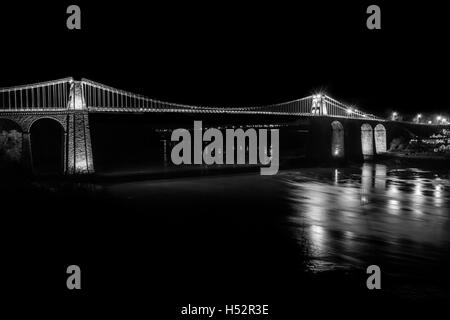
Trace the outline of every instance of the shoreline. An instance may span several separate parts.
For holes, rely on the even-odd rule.
[[[385,160],[396,160],[419,161],[425,161],[442,162],[446,162],[450,163],[450,154],[438,154],[427,152],[418,153],[416,152],[406,152],[408,151],[401,152],[395,151],[397,152],[387,152],[381,155],[377,155],[377,158]]]
[[[22,182],[36,182],[45,181],[103,183],[111,183],[150,180],[158,180],[213,176],[228,175],[251,174],[260,174],[260,169],[261,165],[230,165],[212,166],[196,165],[194,166],[182,167],[152,166],[135,168],[127,167],[102,170],[93,174],[85,175],[68,175],[48,174],[28,175],[21,171],[10,171],[3,174],[4,182],[14,184]],[[386,152],[388,153],[376,155],[373,159],[357,161],[347,160],[315,162],[305,158],[301,158],[291,159],[280,163],[279,171],[308,168],[329,167],[345,167],[358,166],[364,163],[373,163],[403,165],[405,166],[416,165],[427,167],[432,166],[437,169],[442,169],[449,168],[450,161],[450,157],[438,156],[426,154],[409,154],[394,152]]]

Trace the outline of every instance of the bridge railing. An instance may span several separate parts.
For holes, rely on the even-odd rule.
[[[353,107],[344,104],[324,94],[323,99],[323,107],[325,111],[326,109],[326,114],[333,117],[339,117],[359,119],[370,119],[374,120],[385,121],[384,120],[372,114],[365,113]]]
[[[268,114],[310,114],[311,102],[310,97],[284,103],[263,106],[251,107],[233,107],[229,108],[221,107],[197,106],[173,103],[147,98],[147,97],[111,87],[88,79],[82,79],[82,88],[86,104],[89,110],[96,111],[136,112],[155,111],[201,113],[231,113]]]
[[[0,111],[28,111],[65,110],[67,109],[71,85],[73,78],[63,78],[63,79],[26,85],[17,86],[8,88],[0,88]]]
[[[241,114],[262,114],[308,116],[326,116],[344,118],[367,119],[385,121],[385,120],[348,106],[328,96],[320,94],[282,103],[261,106],[241,107],[221,107],[199,106],[172,103],[148,98],[144,96],[118,89],[87,79],[81,79],[81,89],[85,104],[89,111],[108,112],[172,112],[195,113],[218,113]],[[0,111],[29,111],[68,110],[69,102],[74,81],[72,77],[58,80],[0,89]]]
[[[311,113],[311,108],[312,102],[311,97],[307,97],[289,102],[262,106],[248,107],[220,107],[200,106],[172,103],[148,98],[142,95],[136,94],[105,85],[88,79],[82,79],[82,88],[86,104],[89,110],[96,111],[141,112],[148,111],[185,112],[208,113],[229,113],[270,114],[302,114],[307,115]]]
[[[179,104],[162,101],[148,98],[144,96],[118,89],[87,79],[82,79],[82,88],[87,107],[90,111],[109,112],[176,112],[199,113],[210,113],[265,114],[296,115],[303,116],[315,116],[319,115],[324,116],[365,119],[384,120],[375,116],[350,107],[326,95],[312,95],[304,98],[282,103],[261,106],[243,107],[220,107],[198,106]]]
[[[82,79],[82,90],[86,104],[89,110],[96,111],[112,111],[133,112],[156,111],[177,112],[210,111],[212,108],[206,107],[192,106],[166,102],[148,98],[142,95],[136,94],[104,85],[103,84],[86,79]]]
[[[275,104],[261,106],[238,108],[234,109],[238,111],[256,114],[275,114],[298,115],[310,115],[312,106],[312,95],[304,98],[286,102]]]

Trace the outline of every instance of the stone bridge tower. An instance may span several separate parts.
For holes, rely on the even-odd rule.
[[[91,139],[87,106],[84,97],[82,90],[82,86],[80,81],[73,81],[71,85],[68,105],[67,126],[65,141],[66,148],[66,174],[81,174],[94,173],[93,158],[92,154]]]
[[[83,87],[81,81],[75,81],[71,79],[67,81],[69,87],[67,104],[62,103],[60,108],[55,109],[51,107],[47,108],[48,104],[43,103],[38,109],[35,104],[32,108],[17,108],[17,110],[5,108],[0,109],[0,120],[10,121],[15,127],[15,132],[20,132],[20,138],[16,144],[20,146],[20,161],[22,165],[27,171],[34,172],[33,163],[33,141],[32,128],[35,123],[42,119],[50,119],[56,121],[60,126],[63,134],[62,141],[62,169],[64,173],[69,175],[78,174],[87,174],[94,173],[94,169],[89,122],[88,111],[83,92]],[[36,87],[31,86],[21,90],[27,90],[30,95],[34,94],[34,98],[38,97],[36,93]]]

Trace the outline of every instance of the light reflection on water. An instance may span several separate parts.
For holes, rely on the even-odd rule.
[[[302,170],[283,173],[288,192],[287,198],[291,204],[293,212],[290,219],[294,225],[298,239],[311,259],[310,268],[315,271],[339,268],[364,268],[371,264],[382,262],[392,270],[402,269],[407,273],[424,266],[442,265],[442,258],[447,256],[447,251],[450,246],[450,225],[449,221],[450,187],[448,172],[438,173],[416,169],[389,169],[386,165],[380,164],[365,163],[359,168]]]
[[[427,289],[440,294],[450,295],[445,289],[450,262],[449,250],[450,246],[450,175],[448,170],[422,170],[415,168],[398,168],[381,164],[365,163],[360,166],[340,168],[305,168],[281,171],[275,176],[261,176],[257,174],[248,174],[213,176],[113,184],[105,187],[108,194],[140,208],[140,214],[151,216],[159,212],[178,225],[199,224],[198,232],[213,230],[215,234],[222,234],[214,241],[228,241],[240,233],[243,243],[260,244],[263,251],[271,245],[266,243],[281,229],[281,233],[297,244],[294,250],[285,253],[300,256],[299,272],[308,271],[361,271],[373,264],[379,265],[383,274],[395,279],[408,286],[408,291],[425,292],[417,284],[413,289],[410,284],[426,283]],[[211,235],[207,233],[205,243],[211,242]],[[274,222],[282,219],[281,227]]]

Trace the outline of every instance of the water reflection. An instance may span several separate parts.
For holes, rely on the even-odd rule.
[[[295,233],[301,246],[307,246],[305,251],[310,254],[311,270],[320,270],[334,268],[364,268],[375,260],[382,260],[386,263],[411,269],[424,264],[439,264],[450,245],[450,226],[449,219],[450,195],[448,172],[436,173],[413,168],[405,169],[390,169],[383,164],[364,163],[360,168],[330,169],[318,169],[311,172],[307,171],[290,172],[285,174],[289,200],[293,211],[291,219],[295,226]],[[426,250],[430,245],[434,250]]]
[[[313,168],[284,171],[275,176],[261,176],[256,174],[215,176],[207,177],[133,182],[104,185],[104,193],[131,206],[135,205],[139,210],[140,215],[150,217],[159,214],[180,227],[177,232],[187,231],[180,242],[187,243],[194,233],[206,232],[200,241],[185,247],[195,247],[223,238],[227,249],[231,240],[238,243],[237,248],[245,247],[246,236],[251,238],[251,243],[261,244],[264,253],[275,242],[269,235],[277,234],[292,235],[297,244],[289,254],[298,254],[309,270],[318,271],[340,269],[350,270],[363,269],[372,264],[380,265],[384,273],[398,279],[404,277],[427,277],[420,283],[429,283],[429,274],[436,274],[437,286],[442,286],[442,274],[446,274],[450,266],[449,250],[450,246],[450,176],[448,171],[430,171],[413,168],[398,168],[383,164],[365,163],[360,166],[340,168]],[[282,232],[273,232],[279,225],[272,222],[275,217],[282,220]],[[241,238],[235,239],[242,231]],[[285,224],[286,219],[291,223]],[[196,232],[191,233],[192,227]]]

